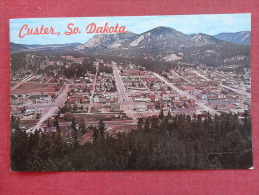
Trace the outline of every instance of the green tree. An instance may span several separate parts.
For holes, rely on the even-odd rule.
[[[143,122],[143,117],[139,118],[138,119],[138,130],[142,131],[140,130],[142,130]]]
[[[98,129],[100,133],[100,135],[103,139],[104,138],[105,132],[105,125],[102,119],[99,120]]]
[[[163,109],[162,108],[159,114],[158,118],[161,119],[164,117]]]
[[[77,148],[79,143],[78,142],[78,130],[76,126],[75,118],[73,118],[72,121],[71,126],[73,133],[73,142],[75,143],[73,143],[75,150]]]
[[[81,117],[80,116],[79,123],[79,128],[84,135],[86,133],[85,122],[85,118]]]

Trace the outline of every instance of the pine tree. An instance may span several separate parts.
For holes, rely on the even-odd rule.
[[[138,130],[142,131],[140,130],[142,130],[143,122],[143,117],[139,118],[138,119]]]
[[[150,132],[150,121],[149,117],[145,119],[144,130],[144,131],[149,132]]]
[[[161,119],[164,117],[163,109],[162,108],[159,114],[158,118]]]
[[[79,121],[79,127],[81,131],[83,134],[86,133],[85,124],[85,120],[82,116]]]
[[[95,127],[93,127],[93,142],[96,143],[98,141],[99,137],[99,132],[97,128]]]
[[[58,120],[58,118],[56,116],[53,126],[57,128],[55,129],[59,132],[60,132],[60,128]]]
[[[71,127],[73,131],[74,143],[74,148],[77,148],[78,144],[78,131],[76,127],[76,125],[75,118],[72,119]]]
[[[171,110],[169,109],[167,117],[169,119],[173,118],[172,117]]]
[[[99,119],[98,129],[100,133],[100,135],[103,139],[104,138],[105,126],[105,125],[102,119],[100,121]]]

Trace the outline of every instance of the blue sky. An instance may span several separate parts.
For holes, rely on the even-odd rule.
[[[213,35],[223,32],[251,31],[251,14],[211,14],[209,15],[189,15],[155,16],[135,16],[101,17],[89,17],[67,18],[39,18],[17,19],[10,20],[10,41],[15,43],[26,44],[51,44],[74,43],[76,42],[83,43],[96,34],[86,34],[86,27],[87,25],[94,22],[98,26],[103,26],[107,21],[110,26],[115,26],[118,22],[120,26],[126,26],[126,30],[139,34],[159,26],[164,26],[173,28],[186,34],[197,33],[203,33]],[[24,24],[28,24],[32,28],[39,27],[43,24],[46,27],[54,27],[56,32],[60,32],[60,36],[54,35],[34,35],[26,36],[23,38],[18,38],[19,31]],[[67,26],[70,23],[74,23],[75,27],[78,27],[82,33],[68,36],[64,35],[64,31],[68,31]]]

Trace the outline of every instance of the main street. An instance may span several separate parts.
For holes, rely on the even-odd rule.
[[[120,74],[120,71],[117,66],[115,62],[113,62],[113,71],[116,83],[117,89],[119,96],[119,102],[125,105],[128,104],[132,104],[133,102],[132,98],[128,96],[128,95]]]
[[[99,65],[97,61],[96,68],[96,72],[92,87],[90,99],[90,103],[88,107],[88,113],[91,113],[91,110],[94,102],[93,101],[93,97],[96,89],[96,85],[99,69]]]

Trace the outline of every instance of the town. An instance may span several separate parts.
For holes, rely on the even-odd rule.
[[[11,115],[18,117],[20,120],[20,126],[29,133],[39,129],[49,132],[55,131],[59,128],[62,128],[62,133],[69,140],[71,136],[70,125],[71,127],[71,121],[75,120],[78,129],[84,129],[80,140],[82,143],[92,140],[92,134],[91,127],[97,125],[101,119],[106,125],[106,132],[111,134],[121,131],[127,132],[137,127],[139,117],[157,117],[162,113],[165,115],[178,115],[180,114],[189,115],[193,118],[198,116],[205,117],[208,113],[212,115],[224,113],[230,113],[237,114],[241,119],[245,113],[250,113],[251,106],[250,79],[250,69],[245,69],[242,75],[229,71],[224,72],[215,68],[210,68],[205,66],[191,67],[174,67],[168,72],[157,73],[131,63],[117,63],[115,60],[108,63],[100,59],[95,58],[92,64],[94,70],[83,73],[78,76],[75,74],[68,77],[66,69],[69,69],[73,63],[82,64],[85,57],[62,56],[62,59],[51,60],[47,58],[41,66],[47,68],[54,65],[58,67],[64,66],[65,69],[53,69],[51,74],[37,74],[28,68],[16,74],[11,76]],[[38,56],[29,55],[32,60]]]

